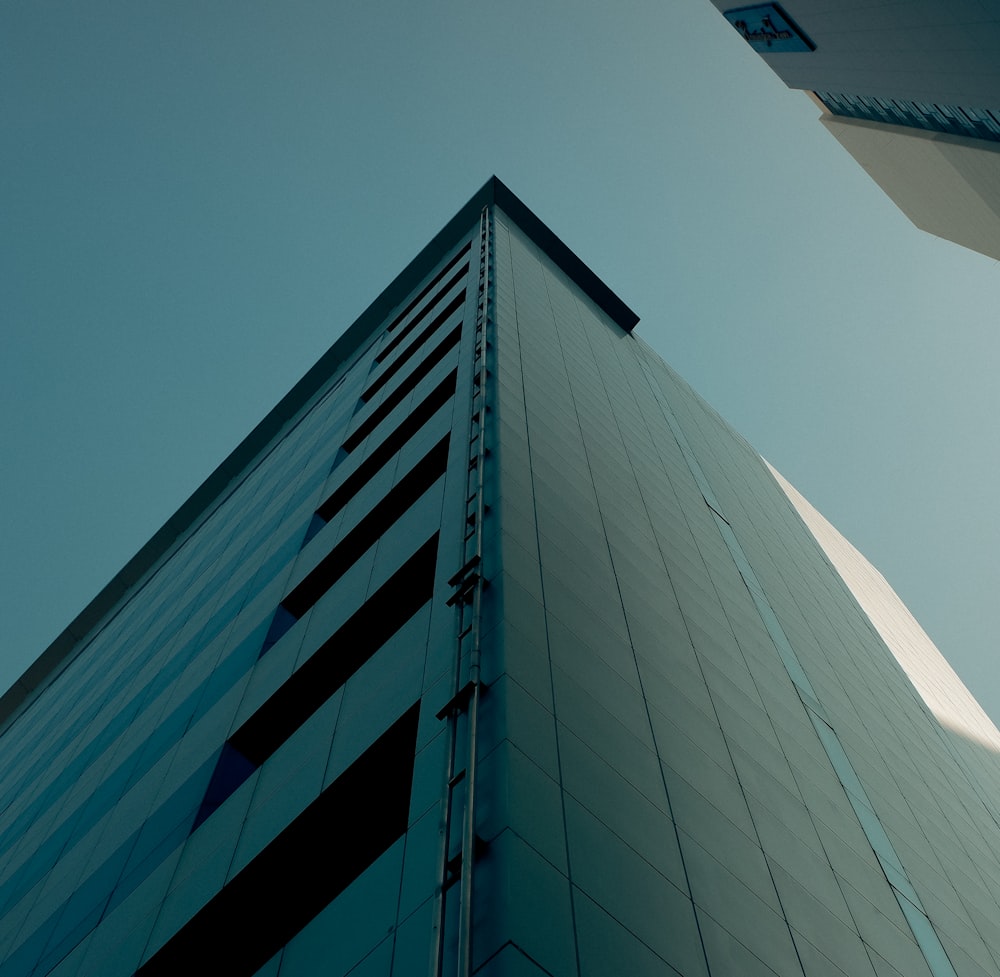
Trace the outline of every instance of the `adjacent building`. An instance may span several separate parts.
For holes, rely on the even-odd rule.
[[[235,977],[545,977],[729,977],[981,977],[1000,974],[1000,736],[879,575],[632,331],[637,317],[508,189],[493,178],[475,195],[2,700],[0,786],[0,977],[222,973]]]
[[[902,2],[889,0],[851,7],[835,0],[801,0],[734,8],[723,0],[712,1],[787,85],[810,93],[822,111],[821,122],[918,227],[1000,260],[1000,9],[977,0]]]

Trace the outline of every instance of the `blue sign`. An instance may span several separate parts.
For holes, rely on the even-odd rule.
[[[764,4],[740,8],[724,12],[723,16],[735,27],[751,46],[762,53],[797,52],[807,52],[815,50],[815,45],[776,4]]]

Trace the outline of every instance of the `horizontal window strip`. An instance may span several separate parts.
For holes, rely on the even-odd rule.
[[[392,332],[406,317],[449,272],[471,250],[471,240],[465,245],[409,303],[396,317],[385,331]],[[463,271],[467,271],[467,264]]]
[[[195,830],[216,810],[321,706],[431,599],[435,578],[439,534],[435,533],[256,711],[224,744],[191,830]]]
[[[284,830],[148,960],[135,973],[135,977],[174,977],[178,974],[203,972],[224,973],[232,977],[251,977],[406,832],[413,771],[419,708],[418,702],[399,719]]]
[[[332,635],[230,738],[229,743],[255,767],[264,763],[282,744],[431,599],[433,591],[439,538],[436,533]]]
[[[448,434],[432,448],[342,540],[281,602],[281,606],[296,619],[302,617],[371,546],[439,479],[446,469],[449,439]]]
[[[403,341],[418,324],[427,312],[434,308],[438,300],[436,297],[432,303],[404,329],[375,358],[375,366],[385,362],[395,351]],[[466,290],[463,288],[431,321],[430,325],[423,331],[423,335],[428,336],[451,315],[464,305]],[[458,280],[458,278],[448,283],[448,287],[441,294],[445,296]],[[462,271],[463,276],[468,269]]]
[[[328,523],[397,453],[431,418],[454,395],[456,374],[452,373],[446,380],[437,386],[368,456],[317,509],[317,515]]]
[[[439,327],[440,323],[436,319],[414,341],[413,345],[405,351],[382,372],[375,379],[361,395],[361,401],[366,404],[391,379],[407,364]],[[447,349],[458,342],[463,325],[460,321],[449,334],[441,340],[436,348],[428,354],[428,358],[434,358],[438,350],[442,347]]]
[[[375,358],[375,364],[382,364],[419,323],[425,314],[434,308],[437,299],[419,316],[410,322]],[[464,287],[432,321],[428,329],[432,332],[460,307],[464,304],[466,293]],[[441,294],[446,294],[466,272],[466,267],[452,282],[451,280]]]
[[[400,405],[415,388],[438,364],[451,349],[435,350],[437,359],[429,357],[415,369],[397,389],[390,394],[342,444],[342,451],[349,453],[355,450],[395,408]],[[453,391],[455,381],[452,377],[443,382],[451,382]]]

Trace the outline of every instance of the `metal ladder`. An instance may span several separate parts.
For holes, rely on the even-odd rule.
[[[443,977],[448,913],[446,909],[447,892],[459,883],[457,977],[469,977],[472,971],[472,899],[477,840],[475,829],[478,719],[482,686],[480,674],[480,631],[482,594],[485,583],[482,573],[484,519],[487,509],[484,496],[487,411],[487,364],[492,222],[489,206],[481,214],[478,295],[474,337],[472,396],[466,475],[465,517],[461,567],[447,582],[453,591],[447,603],[458,608],[458,633],[452,697],[436,716],[448,723],[449,738],[440,853],[440,881],[437,893],[435,937],[431,955],[431,977]],[[451,830],[461,816],[460,842],[456,854],[451,854]],[[465,716],[464,752],[461,750],[460,723]],[[458,767],[462,751],[466,766]],[[460,792],[464,786],[464,805]]]

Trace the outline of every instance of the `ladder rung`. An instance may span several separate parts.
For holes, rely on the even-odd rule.
[[[448,586],[456,587],[469,572],[479,565],[481,558],[479,555],[473,555],[448,581]]]
[[[436,717],[440,720],[444,719],[455,712],[463,710],[466,706],[470,698],[475,687],[476,683],[469,681],[436,713]]]
[[[446,867],[447,876],[443,883],[442,889],[445,891],[461,879],[461,874],[462,854],[460,852],[448,860]]]
[[[478,578],[476,574],[476,578],[467,582],[465,586],[446,601],[446,606],[452,606],[458,603],[469,603],[471,600],[471,596]]]

